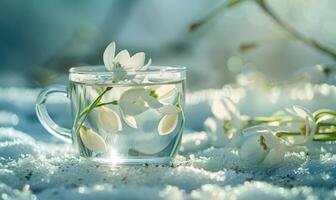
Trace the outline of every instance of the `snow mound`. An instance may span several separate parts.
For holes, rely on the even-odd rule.
[[[160,166],[112,167],[100,166],[89,161],[78,157],[70,145],[62,143],[50,137],[37,121],[33,107],[37,91],[33,90],[12,88],[5,88],[0,90],[0,112],[5,112],[7,116],[16,116],[14,121],[0,115],[0,199],[111,199],[115,198],[124,199],[318,199],[336,199],[335,185],[336,181],[336,142],[320,143],[314,143],[309,146],[309,151],[305,148],[299,148],[294,152],[286,153],[284,163],[268,168],[262,168],[248,165],[239,159],[236,149],[228,147],[216,148],[211,145],[211,141],[202,129],[204,119],[210,115],[210,104],[212,99],[220,96],[222,90],[212,90],[199,92],[189,95],[186,110],[188,121],[180,152],[171,166]],[[56,108],[61,104],[56,101],[51,103],[50,108],[54,114],[51,116],[66,125],[70,117]],[[318,104],[304,100],[306,106],[311,104],[316,109],[323,105],[319,104],[324,101],[332,108],[330,95],[335,95],[334,88],[326,96],[316,95]],[[243,114],[254,114],[244,103],[250,94],[246,90],[245,95],[237,102]],[[18,98],[21,94],[27,94],[25,99]],[[287,104],[280,104],[288,107],[290,100]],[[239,91],[233,90],[231,95]],[[259,101],[254,103],[259,106]],[[271,111],[260,111],[264,113]]]

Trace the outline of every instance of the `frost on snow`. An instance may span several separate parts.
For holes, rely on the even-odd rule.
[[[269,199],[295,199],[316,198],[331,199],[335,198],[336,168],[336,142],[314,143],[307,147],[301,147],[290,153],[286,153],[284,162],[270,168],[265,168],[250,166],[240,160],[237,149],[218,145],[214,148],[213,141],[202,129],[204,120],[211,115],[210,102],[220,96],[224,90],[207,90],[188,95],[186,110],[188,121],[180,152],[171,166],[113,167],[99,166],[83,159],[78,158],[71,146],[58,141],[49,136],[37,121],[34,111],[34,103],[38,90],[5,88],[0,90],[0,199],[110,199],[117,198],[140,199]],[[278,109],[288,106],[292,103],[304,105],[312,110],[322,108],[335,108],[336,90],[332,87],[308,84],[301,87],[292,88],[285,91],[273,91],[273,95],[266,99],[263,89],[253,89],[246,85],[243,92],[240,87],[227,92],[239,106],[242,114],[251,115],[258,115],[269,114]],[[59,108],[67,106],[65,101],[60,99],[51,102],[49,107],[54,119],[63,125],[70,126],[70,114]]]

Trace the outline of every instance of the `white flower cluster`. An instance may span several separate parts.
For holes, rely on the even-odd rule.
[[[288,109],[277,117],[277,126],[272,126],[256,121],[240,114],[238,109],[231,99],[226,97],[213,102],[211,107],[214,117],[207,118],[204,123],[204,127],[210,136],[213,146],[229,146],[238,148],[240,158],[250,164],[258,164],[266,166],[271,166],[279,163],[283,161],[285,153],[295,146],[307,144],[312,141],[317,131],[317,123],[310,111],[300,106],[295,106],[291,109]]]

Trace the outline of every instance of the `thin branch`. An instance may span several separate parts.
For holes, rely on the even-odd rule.
[[[310,38],[306,37],[284,22],[272,11],[266,3],[265,0],[254,0],[252,1],[256,2],[259,7],[281,27],[285,30],[293,37],[307,45],[314,48],[319,51],[329,56],[335,60],[336,60],[336,52],[329,48]],[[240,3],[244,2],[244,0],[232,0],[222,4],[214,9],[209,14],[199,21],[194,23],[190,26],[190,31],[194,31],[199,28],[206,23],[211,19],[215,17],[224,9],[238,5]]]
[[[230,0],[222,4],[215,8],[210,12],[202,19],[190,25],[189,30],[190,31],[194,31],[201,27],[202,26],[210,20],[219,14],[223,9],[232,7],[237,6],[240,2],[241,4],[242,0]]]
[[[282,21],[278,16],[276,16],[266,3],[265,0],[256,0],[257,3],[263,11],[267,14],[280,26],[287,31],[290,35],[304,43],[309,46],[310,46],[331,57],[335,60],[336,60],[336,54],[333,50],[329,48],[324,46],[318,42],[312,39],[310,39],[304,36],[287,24]]]

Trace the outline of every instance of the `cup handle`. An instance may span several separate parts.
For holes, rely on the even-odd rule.
[[[49,95],[54,94],[62,94],[67,97],[68,96],[67,87],[62,85],[53,85],[55,86],[51,86],[47,87],[40,92],[36,100],[36,104],[35,108],[37,116],[42,125],[49,133],[58,138],[68,143],[72,143],[71,130],[66,128],[61,127],[54,122],[49,115],[45,104],[47,99]]]

